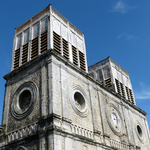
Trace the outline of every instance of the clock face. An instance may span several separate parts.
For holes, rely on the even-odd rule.
[[[117,125],[118,124],[118,120],[115,114],[113,112],[111,115],[111,118],[114,124]]]

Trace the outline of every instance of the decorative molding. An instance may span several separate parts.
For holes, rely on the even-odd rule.
[[[26,126],[23,128],[18,130],[12,131],[14,132],[9,132],[7,135],[7,139],[8,143],[13,141],[16,140],[20,139],[24,137],[28,137],[27,136],[32,134],[35,133],[38,129],[38,124],[36,123],[34,124],[32,124],[28,126]]]
[[[76,124],[72,123],[71,125],[71,129],[72,133],[82,136],[86,137],[87,138],[94,139],[94,135],[93,131],[80,126]]]
[[[127,143],[119,141],[112,139],[110,139],[110,146],[115,147],[113,148],[117,148],[117,150],[130,150],[130,147]]]

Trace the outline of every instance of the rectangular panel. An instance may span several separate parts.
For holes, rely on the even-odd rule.
[[[22,39],[22,34],[19,34],[16,39],[16,49],[20,48],[21,47]]]
[[[33,28],[33,38],[32,36],[33,39],[39,35],[39,23],[37,23],[33,26],[32,30]]]
[[[61,34],[63,39],[68,40],[67,35],[67,27],[65,25],[61,24]]]
[[[28,28],[25,32],[24,30],[24,40],[23,44],[25,44],[29,42],[29,30]]]
[[[47,17],[45,18],[41,21],[41,33],[45,32],[48,28],[48,21]]]
[[[97,76],[98,80],[102,82],[103,84],[103,79],[102,70],[100,69],[98,70],[97,71]]]
[[[84,53],[83,48],[83,40],[81,40],[78,36],[77,38],[77,48],[83,53]]]

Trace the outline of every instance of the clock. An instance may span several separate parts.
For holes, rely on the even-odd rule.
[[[117,125],[118,124],[118,120],[116,115],[113,113],[111,114],[111,118],[114,124]]]
[[[120,111],[115,104],[109,103],[106,105],[106,113],[107,119],[109,126],[114,133],[119,136],[122,136],[124,128],[123,129],[123,125],[121,113]]]

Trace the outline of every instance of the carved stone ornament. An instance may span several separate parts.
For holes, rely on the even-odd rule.
[[[38,96],[37,89],[36,85],[32,82],[27,82],[23,84],[16,90],[16,91],[13,98],[11,105],[11,114],[17,119],[21,119],[25,117],[30,114],[33,109],[33,106],[36,100],[37,94]]]
[[[118,109],[114,104],[110,103],[108,105],[107,103],[106,110],[106,114],[108,123],[110,127],[115,134],[119,136],[122,136],[123,130],[123,126],[121,114]]]
[[[82,117],[86,117],[88,114],[89,105],[88,104],[88,99],[84,91],[81,87],[77,85],[73,85],[71,88],[69,97],[71,104],[72,107],[76,113],[77,114]]]

